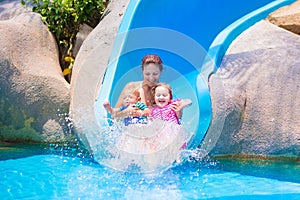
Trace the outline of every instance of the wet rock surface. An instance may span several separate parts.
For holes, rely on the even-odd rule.
[[[299,156],[300,144],[300,101],[296,100],[300,98],[300,63],[299,59],[300,53],[300,36],[293,34],[270,23],[265,21],[260,21],[252,27],[245,31],[232,43],[222,61],[222,63],[217,73],[212,75],[209,81],[213,106],[214,117],[209,131],[205,140],[204,147],[210,149],[212,154],[247,154],[270,155],[280,155]]]
[[[61,71],[58,59],[58,53],[55,39],[42,22],[40,15],[30,12],[21,6],[19,1],[4,1],[0,3],[0,41],[1,45],[0,52],[0,105],[1,109],[0,120],[0,139],[4,141],[15,142],[29,141],[30,142],[56,142],[65,140],[65,133],[68,132],[68,127],[64,118],[63,114],[68,113],[70,100],[69,91],[69,85],[65,80]]]

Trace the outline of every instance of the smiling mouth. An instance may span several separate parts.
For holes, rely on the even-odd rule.
[[[148,82],[152,85],[158,84],[157,83],[157,81],[149,81],[148,79]]]

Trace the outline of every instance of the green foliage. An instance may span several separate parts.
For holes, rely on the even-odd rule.
[[[32,128],[32,123],[34,123],[34,118],[25,116],[25,111],[18,108],[10,104],[10,102],[6,100],[7,99],[1,97],[1,93],[0,95],[0,141],[21,142],[27,141],[30,142],[35,142],[42,141],[43,137],[43,136]]]
[[[1,125],[0,132],[0,140],[4,141],[17,142],[38,142],[43,141],[44,137],[39,133],[34,130],[31,126],[31,125],[34,121],[35,120],[31,117],[24,121],[24,124],[22,128],[18,129],[17,129],[11,125],[5,126],[6,125]]]
[[[32,6],[32,11],[41,14],[42,20],[48,27],[51,32],[55,35],[59,48],[61,56],[60,57],[60,62],[63,69],[68,68],[70,71],[74,62],[74,59],[69,62],[64,57],[69,57],[74,58],[72,54],[73,44],[74,44],[76,35],[79,31],[82,24],[85,23],[93,27],[97,25],[101,17],[106,6],[106,0],[31,0],[21,0],[22,4],[24,5],[28,3]],[[67,64],[69,66],[62,66]]]

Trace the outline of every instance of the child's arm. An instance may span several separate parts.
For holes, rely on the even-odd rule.
[[[106,100],[103,104],[104,107],[109,114],[114,115],[115,113],[115,111],[116,113],[118,109],[116,108],[112,108],[109,102],[107,101]]]

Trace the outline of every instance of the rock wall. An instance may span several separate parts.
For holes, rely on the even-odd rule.
[[[211,93],[213,112],[213,120],[201,147],[214,155],[234,154],[255,155],[300,156],[300,101],[296,100],[300,98],[300,63],[299,59],[300,53],[300,40],[299,31],[300,23],[299,19],[300,9],[300,1],[296,1],[295,3],[281,8],[270,14],[265,21],[259,22],[245,31],[231,44],[224,57],[220,68],[217,73],[212,75],[209,81]]]
[[[58,59],[58,52],[55,39],[42,22],[40,15],[27,11],[21,6],[19,1],[4,1],[0,3],[0,44],[1,42],[0,54],[0,140],[11,142],[22,142],[26,141],[33,142],[57,142],[65,140],[66,133],[69,133],[65,118],[68,112],[70,99],[69,92],[69,85],[65,80],[61,71]]]
[[[213,155],[228,154],[267,155],[300,156],[300,100],[300,63],[300,36],[294,34],[265,21],[261,21],[252,27],[244,32],[232,43],[223,59],[220,69],[210,77],[209,83],[213,105],[213,120],[202,147],[207,149]]]

